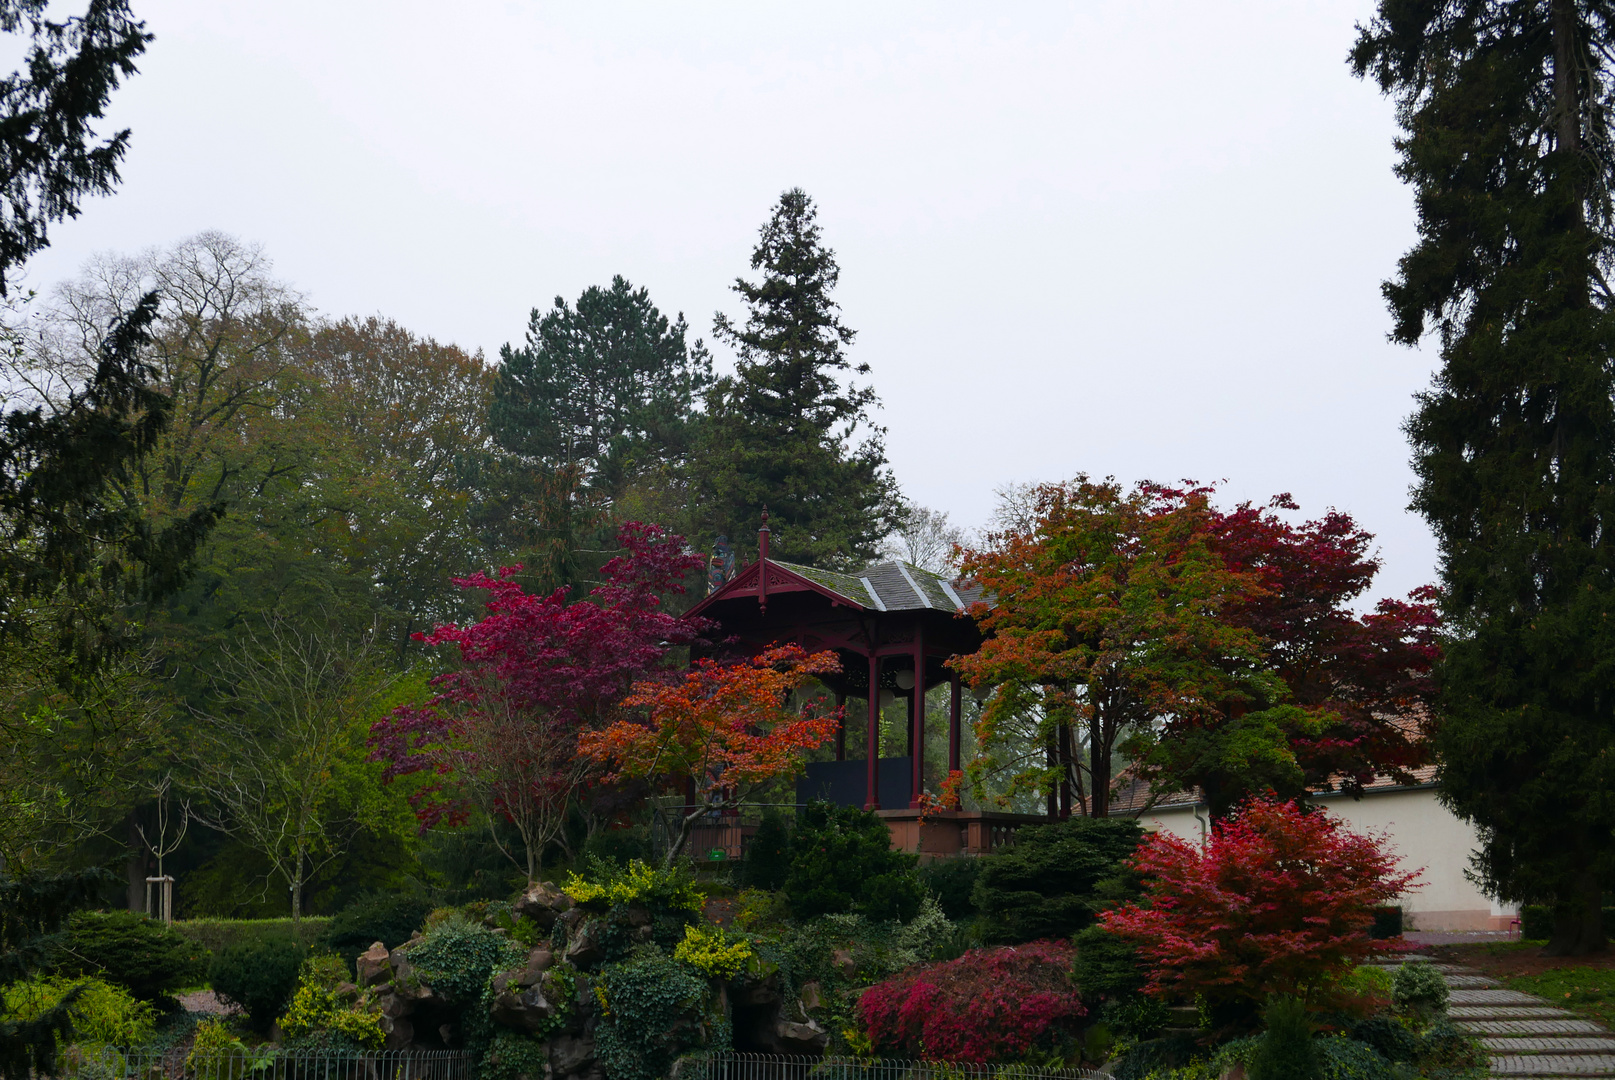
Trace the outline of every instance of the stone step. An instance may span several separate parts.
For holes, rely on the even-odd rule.
[[[1615,1077],[1615,1054],[1592,1054],[1582,1055],[1544,1054],[1532,1056],[1494,1056],[1491,1060],[1490,1075],[1498,1077],[1529,1077],[1544,1080],[1560,1080],[1571,1077]]]
[[[1453,1005],[1448,1008],[1448,1016],[1455,1021],[1504,1020],[1519,1020],[1575,1017],[1574,1012],[1539,1003],[1531,1005]]]
[[[1505,989],[1457,989],[1450,992],[1450,1005],[1539,1005],[1543,1003],[1541,999],[1533,995]]]
[[[1444,980],[1450,989],[1494,988],[1499,985],[1496,981],[1486,976],[1465,974],[1446,974]]]
[[[1562,1037],[1532,1036],[1487,1036],[1480,1041],[1488,1051],[1510,1054],[1540,1054],[1549,1053],[1570,1054],[1596,1054],[1615,1055],[1615,1038],[1605,1033],[1600,1036]]]
[[[1563,1019],[1467,1020],[1459,1020],[1454,1023],[1459,1029],[1472,1034],[1498,1036],[1605,1035],[1604,1029],[1591,1020]]]

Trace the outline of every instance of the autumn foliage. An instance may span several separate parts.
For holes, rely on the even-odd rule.
[[[486,591],[486,617],[471,626],[444,625],[418,638],[429,645],[454,647],[456,664],[432,681],[437,693],[424,707],[401,707],[371,728],[372,758],[386,764],[386,779],[419,773],[429,778],[410,797],[422,826],[463,821],[469,807],[468,782],[502,776],[506,790],[495,795],[508,812],[524,799],[566,800],[578,787],[576,740],[581,732],[606,726],[622,716],[622,700],[634,686],[651,678],[671,650],[695,642],[709,625],[703,620],[681,619],[662,608],[663,596],[683,591],[683,578],[703,560],[685,550],[684,540],[653,525],[630,523],[620,528],[617,541],[625,553],[602,567],[603,583],[585,599],[569,601],[565,588],[543,596],[528,595],[512,578],[520,567],[506,568],[495,578],[481,573],[455,580],[462,588]]]
[[[1295,995],[1314,1005],[1330,1005],[1341,974],[1392,946],[1369,938],[1375,908],[1389,904],[1414,884],[1418,874],[1397,871],[1395,858],[1379,840],[1351,832],[1323,811],[1306,812],[1289,803],[1263,799],[1250,801],[1236,816],[1220,823],[1204,849],[1163,831],[1144,840],[1131,865],[1144,881],[1144,897],[1101,914],[1101,922],[1110,932],[1135,943],[1149,973],[1145,992],[1164,998],[1261,1002],[1271,994]]]
[[[877,1052],[921,1059],[987,1063],[1021,1060],[1031,1052],[1052,1050],[1074,1031],[1085,1011],[1070,975],[1076,953],[1070,942],[1045,940],[1009,947],[972,950],[955,960],[912,967],[864,992],[858,1004],[860,1016]]]
[[[577,744],[581,755],[608,768],[605,779],[693,780],[701,806],[688,815],[669,860],[680,851],[697,816],[740,803],[760,783],[800,770],[805,752],[819,747],[835,735],[839,715],[810,701],[799,712],[787,708],[788,695],[816,676],[840,671],[839,662],[831,651],[809,654],[796,645],[768,649],[747,661],[731,664],[699,658],[680,680],[666,683],[650,681],[637,684],[622,706],[647,710],[646,719],[622,719],[602,730],[583,732]]]

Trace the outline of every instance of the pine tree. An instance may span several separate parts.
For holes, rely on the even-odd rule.
[[[740,278],[733,287],[749,308],[743,327],[717,314],[714,335],[737,352],[735,375],[718,380],[707,396],[707,414],[697,452],[696,485],[708,529],[737,541],[755,532],[765,505],[771,514],[772,553],[784,559],[820,566],[857,565],[872,558],[903,515],[894,480],[886,463],[882,429],[871,422],[870,411],[879,404],[873,389],[844,380],[845,375],[868,375],[869,365],[851,363],[844,351],[856,334],[841,322],[838,305],[830,298],[840,276],[834,252],[823,245],[815,206],[802,189],[791,189],[781,197],[752,254],[751,267],[763,273],[755,284]]]
[[[1607,0],[1382,0],[1377,18],[1360,32],[1351,63],[1396,100],[1401,127],[1399,175],[1414,187],[1421,235],[1384,291],[1396,321],[1392,339],[1412,346],[1432,327],[1441,345],[1441,367],[1407,424],[1417,476],[1413,506],[1429,520],[1440,545],[1447,642],[1437,747],[1443,800],[1482,831],[1476,866],[1488,891],[1507,900],[1552,902],[1556,914],[1550,954],[1601,949],[1600,897],[1615,881],[1615,678],[1615,418],[1611,374],[1615,335],[1610,286],[1615,158],[1610,125],[1615,6]]]

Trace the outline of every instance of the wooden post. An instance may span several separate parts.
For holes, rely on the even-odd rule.
[[[925,745],[925,696],[926,692],[923,624],[917,620],[914,638],[914,701],[911,738],[913,748],[911,756],[912,772],[911,794],[909,801],[910,808],[919,808],[922,804]]]
[[[950,677],[949,749],[948,768],[950,772],[960,771],[962,767],[961,762],[962,692],[961,677],[954,672]]]
[[[879,795],[879,771],[880,737],[879,727],[880,715],[880,657],[872,651],[869,657],[869,681],[866,754],[867,760],[867,786],[865,810],[880,810]]]
[[[845,709],[846,695],[844,691],[837,691],[835,697],[836,706],[838,717],[835,745],[836,761],[840,762],[845,760],[846,746],[846,722]]]

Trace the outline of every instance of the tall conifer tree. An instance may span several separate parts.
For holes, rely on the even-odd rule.
[[[853,364],[845,354],[856,333],[844,325],[831,294],[840,279],[834,252],[823,245],[814,202],[799,187],[783,193],[752,254],[751,267],[763,272],[756,284],[739,278],[732,287],[749,308],[745,324],[737,326],[721,313],[716,316],[714,336],[737,351],[736,374],[719,380],[707,396],[708,410],[697,465],[697,485],[709,529],[743,543],[757,528],[765,505],[771,514],[772,552],[782,558],[827,567],[861,564],[872,558],[903,514],[883,446],[884,429],[871,423],[870,411],[879,404],[872,386],[857,386],[847,377],[868,375],[869,364]]]
[[[1384,291],[1395,319],[1394,340],[1412,346],[1432,328],[1441,347],[1441,367],[1407,424],[1418,479],[1413,503],[1437,533],[1449,634],[1437,742],[1444,802],[1481,828],[1478,874],[1490,893],[1509,900],[1550,902],[1556,912],[1551,954],[1603,948],[1599,899],[1615,882],[1615,594],[1615,426],[1611,366],[1615,351],[1610,285],[1615,165],[1610,126],[1615,5],[1607,0],[1382,0],[1376,20],[1360,31],[1351,64],[1395,99],[1402,128],[1398,174],[1415,188],[1420,237]]]

